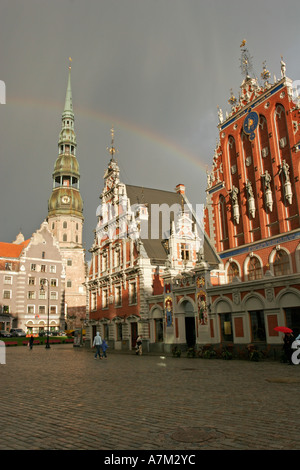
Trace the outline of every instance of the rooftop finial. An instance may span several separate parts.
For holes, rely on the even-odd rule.
[[[266,83],[270,77],[270,73],[266,66],[266,61],[264,61],[263,64],[263,70],[261,74],[261,77]]]
[[[114,146],[114,129],[112,126],[111,131],[111,147],[107,149],[111,155],[111,159],[113,160],[114,159],[114,155],[116,152],[116,150]]]
[[[71,65],[72,59],[73,58],[69,57],[69,68],[68,66],[69,70],[71,70]]]
[[[281,78],[285,78],[286,76],[286,65],[284,61],[283,60],[283,56],[281,56]]]
[[[244,39],[241,44],[240,47],[242,51],[241,60],[241,68],[242,72],[245,76],[245,78],[246,80],[250,78],[250,72],[253,68],[252,63],[252,58],[250,55],[249,51],[246,46],[246,40]]]

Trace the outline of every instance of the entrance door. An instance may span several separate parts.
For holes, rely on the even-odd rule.
[[[287,326],[293,330],[293,334],[295,338],[300,334],[300,308],[298,307],[294,307],[290,308],[285,308],[286,324]]]
[[[137,334],[137,322],[132,322],[131,325],[131,347],[134,348],[135,348],[136,344]]]
[[[186,342],[188,347],[194,347],[195,345],[196,340],[195,323],[195,318],[194,316],[192,317],[185,317],[185,322],[186,338]]]

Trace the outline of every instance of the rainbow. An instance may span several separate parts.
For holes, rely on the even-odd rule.
[[[208,165],[199,156],[191,152],[187,151],[187,149],[172,141],[167,139],[162,135],[137,125],[137,124],[121,118],[103,113],[89,108],[77,107],[74,109],[75,121],[76,121],[76,116],[81,116],[87,118],[92,118],[100,121],[106,124],[110,123],[109,132],[113,124],[114,129],[123,129],[141,137],[170,151],[180,159],[187,160],[199,170],[204,173],[207,173]],[[54,101],[38,101],[31,98],[8,98],[6,106],[20,106],[44,109],[51,109],[57,111],[59,116],[62,112],[62,103]]]

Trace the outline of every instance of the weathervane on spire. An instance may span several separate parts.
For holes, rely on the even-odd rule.
[[[252,58],[250,55],[249,51],[246,46],[246,40],[244,39],[241,44],[240,47],[242,52],[241,59],[241,67],[242,73],[245,75],[245,79],[249,79],[250,77],[250,72],[253,68],[252,63]]]
[[[114,159],[114,155],[116,152],[116,150],[114,146],[114,129],[112,126],[111,131],[111,147],[107,149],[111,155],[111,159],[113,160]]]
[[[73,58],[69,57],[69,68],[68,66],[69,70],[71,70],[71,65],[72,59]]]

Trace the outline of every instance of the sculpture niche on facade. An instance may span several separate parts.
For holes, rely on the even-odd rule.
[[[253,218],[255,218],[255,201],[252,186],[251,182],[248,180],[247,179],[246,187],[247,197],[249,213],[252,217]]]
[[[240,214],[238,200],[238,194],[239,190],[233,184],[233,187],[230,193],[232,205],[233,215],[234,222],[237,224],[239,224]]]
[[[289,166],[286,162],[286,160],[282,160],[282,164],[280,167],[279,174],[282,174],[283,180],[284,196],[286,200],[287,200],[289,204],[292,204],[292,199],[293,195],[292,191],[290,178],[289,171]]]
[[[271,180],[272,180],[271,176],[268,171],[267,169],[264,174],[262,176],[264,179],[264,185],[265,201],[267,209],[271,212],[272,212],[273,208],[273,199],[271,187]]]

